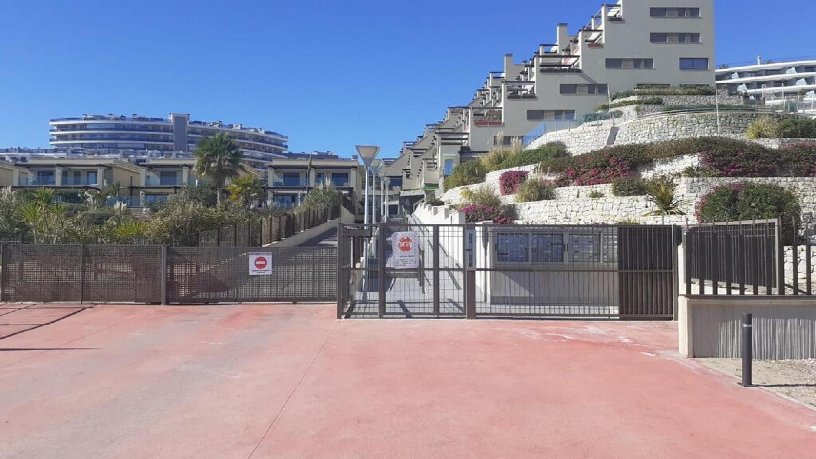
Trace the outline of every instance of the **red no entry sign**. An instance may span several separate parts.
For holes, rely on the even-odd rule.
[[[267,253],[249,253],[249,274],[253,276],[268,275],[272,275],[272,265],[271,254]]]

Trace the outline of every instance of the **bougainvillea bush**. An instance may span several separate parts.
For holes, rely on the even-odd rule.
[[[720,145],[714,148],[710,148],[700,152],[700,163],[703,168],[715,171],[719,176],[730,177],[770,177],[778,175],[783,156],[758,144],[746,143],[735,143],[728,145]]]
[[[787,146],[781,150],[782,154],[792,175],[796,177],[816,177],[816,143],[804,143]]]
[[[509,171],[501,174],[499,182],[502,196],[512,195],[517,193],[521,184],[525,182],[528,176],[528,172],[524,171]]]
[[[515,217],[512,206],[504,206],[498,207],[472,204],[459,209],[465,216],[466,223],[479,223],[489,221],[498,224],[513,224]]]

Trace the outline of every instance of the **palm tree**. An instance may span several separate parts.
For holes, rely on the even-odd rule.
[[[227,188],[230,200],[244,207],[250,207],[257,202],[263,191],[263,185],[260,180],[250,175],[235,178]]]
[[[237,176],[243,154],[233,140],[226,133],[221,133],[213,137],[204,138],[198,145],[195,154],[197,160],[194,171],[201,176],[210,180],[216,186],[217,204],[221,203],[221,191],[224,187],[227,179]]]

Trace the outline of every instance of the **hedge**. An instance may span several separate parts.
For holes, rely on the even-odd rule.
[[[454,168],[449,176],[444,179],[444,184],[446,189],[450,189],[458,187],[477,184],[485,181],[486,171],[480,161],[468,161],[459,164]]]
[[[652,98],[637,100],[615,102],[611,104],[605,104],[599,105],[596,109],[596,111],[604,111],[616,108],[628,106],[655,105],[663,105],[663,99],[658,97],[654,97]]]
[[[668,87],[637,88],[633,90],[623,91],[616,93],[612,96],[612,100],[636,96],[659,96],[682,95],[693,95],[712,96],[716,94],[714,88],[706,85],[704,86]]]
[[[502,196],[504,196],[516,194],[521,184],[526,181],[529,173],[525,171],[508,171],[501,174],[499,182],[499,186]]]
[[[506,169],[530,165],[538,164],[546,160],[553,158],[563,158],[569,156],[567,148],[562,142],[550,142],[538,148],[529,150],[522,150],[506,158],[501,164],[499,169]]]

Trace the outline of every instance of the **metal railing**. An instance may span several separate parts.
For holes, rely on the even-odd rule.
[[[683,278],[681,291],[687,295],[777,295],[813,295],[816,282],[814,248],[816,244],[816,228],[811,221],[803,225],[799,218],[693,225],[685,228],[684,235]]]
[[[231,225],[218,229],[200,232],[198,246],[203,247],[260,247],[282,240],[340,217],[340,206],[295,210],[279,216],[271,216],[240,224]]]

